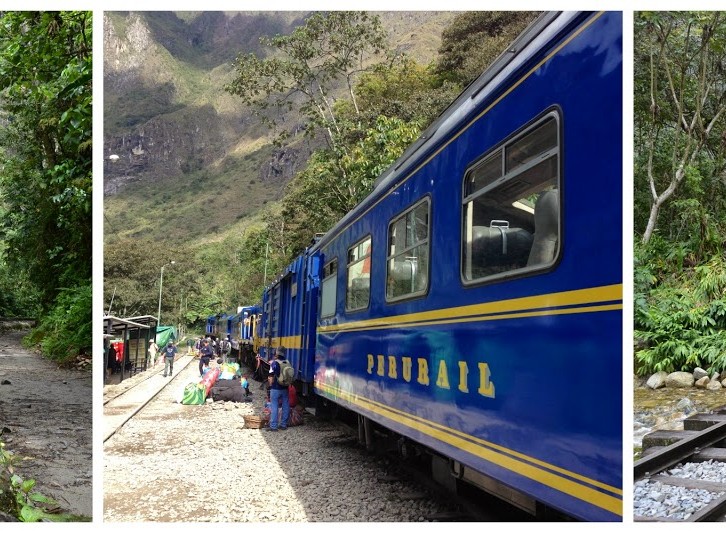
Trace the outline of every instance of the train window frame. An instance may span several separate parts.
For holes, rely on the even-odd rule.
[[[431,220],[432,206],[432,200],[430,195],[426,195],[404,210],[400,212],[390,219],[387,228],[386,245],[386,275],[384,289],[384,297],[386,303],[397,303],[425,296],[428,292],[431,280],[431,240],[432,224]],[[418,290],[407,293],[397,296],[389,297],[388,289],[391,278],[391,260],[409,251],[424,245],[425,243],[427,256],[426,267],[426,283],[424,287]],[[427,229],[426,238],[409,246],[404,246],[403,250],[391,255],[391,229],[400,221],[424,204],[428,207],[426,211],[427,217]]]
[[[335,316],[337,308],[337,293],[338,261],[337,257],[324,264],[323,269],[323,274],[320,283],[320,318],[327,318]],[[324,306],[325,302],[326,287],[330,287],[331,285],[333,287],[332,302],[332,310],[326,314],[326,310]],[[332,271],[326,274],[330,269]]]
[[[460,228],[460,278],[463,286],[473,286],[537,274],[552,270],[560,261],[563,248],[563,210],[562,206],[563,190],[563,145],[562,114],[559,107],[553,107],[545,111],[494,146],[466,168],[462,180],[462,190]],[[553,175],[542,182],[554,181],[554,187],[544,186],[537,194],[541,195],[549,190],[556,190],[556,211],[557,234],[554,254],[550,260],[477,276],[473,276],[473,234],[474,200],[480,200],[488,194],[496,193],[498,189],[505,185],[512,187],[517,186],[517,180],[525,177],[527,173],[545,164],[550,164]],[[555,145],[535,153],[530,159],[508,168],[508,160],[511,156],[509,150],[533,134],[550,121],[554,121]],[[475,173],[491,163],[494,158],[501,158],[500,174],[481,186],[474,185],[473,190],[469,191],[469,186]],[[529,213],[534,217],[534,209],[518,200],[510,205]],[[499,228],[499,226],[490,224],[490,228]],[[504,225],[502,220],[502,227],[509,229],[508,224]],[[532,252],[532,244],[526,254]],[[530,140],[537,141],[536,136]]]
[[[365,310],[370,307],[371,299],[371,287],[372,249],[372,234],[368,234],[348,248],[346,258],[346,287],[345,285],[346,295],[345,308],[346,312],[356,312]],[[356,307],[350,307],[351,283],[351,268],[364,261],[368,260],[368,267],[369,281],[367,293],[367,301],[365,305]],[[368,240],[368,250],[366,255],[359,255],[357,259],[351,260],[351,252],[366,242]]]

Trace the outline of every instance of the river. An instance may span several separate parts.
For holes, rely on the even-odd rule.
[[[715,391],[694,388],[663,388],[652,390],[644,385],[644,381],[636,378],[633,405],[634,412],[633,423],[634,427],[633,438],[633,447],[635,460],[639,457],[643,435],[656,430],[666,430],[683,429],[683,420],[694,413],[707,413],[718,407],[726,405],[726,389]]]

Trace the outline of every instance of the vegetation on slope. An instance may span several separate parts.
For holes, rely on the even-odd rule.
[[[4,12],[0,18],[0,112],[4,126],[0,131],[0,215],[0,283],[3,295],[0,300],[0,315],[36,315],[40,323],[27,340],[40,345],[44,354],[60,361],[71,359],[91,349],[91,184],[92,20],[90,12]]]
[[[726,169],[726,110],[724,72],[726,65],[726,20],[720,12],[643,13],[635,16],[635,218],[635,298],[636,372],[642,376],[655,371],[691,370],[697,366],[716,372],[726,370],[726,261],[723,256],[726,239],[726,190],[724,176]]]

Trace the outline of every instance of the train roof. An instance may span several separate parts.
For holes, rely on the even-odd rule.
[[[376,181],[371,193],[310,247],[311,251],[323,248],[330,242],[346,227],[365,212],[368,208],[402,180],[428,154],[436,147],[448,138],[451,134],[482,101],[488,98],[500,88],[514,72],[520,68],[563,28],[583,16],[582,12],[546,12],[533,21],[491,65],[459,95],[420,136]]]

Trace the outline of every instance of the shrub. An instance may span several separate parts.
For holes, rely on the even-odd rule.
[[[44,355],[63,364],[75,359],[79,354],[90,353],[92,342],[92,287],[90,282],[82,287],[62,289],[49,313],[41,318],[39,324],[24,341],[26,345],[39,345]]]

